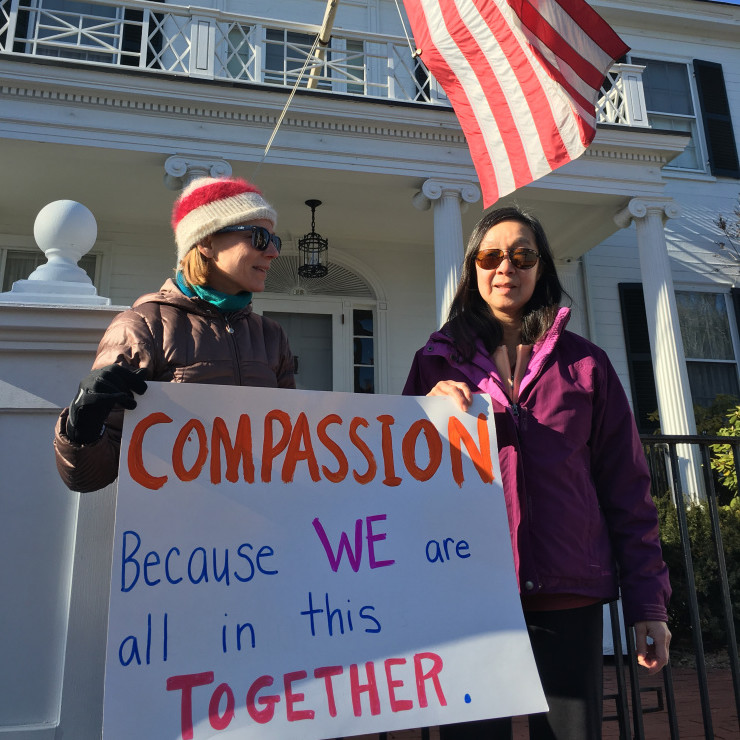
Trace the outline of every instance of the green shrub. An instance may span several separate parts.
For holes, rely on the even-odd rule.
[[[726,631],[720,586],[719,571],[707,503],[687,505],[686,513],[699,611],[699,618],[705,649],[713,650],[727,647]],[[669,622],[674,644],[679,647],[688,648],[692,647],[692,635],[689,606],[689,594],[687,577],[682,551],[676,510],[670,499],[670,495],[666,494],[656,499],[660,522],[660,531],[664,559],[669,567],[671,584],[673,592],[669,608]],[[729,506],[719,506],[718,513],[736,632],[740,634],[740,499],[736,497]]]
[[[713,470],[717,473],[719,481],[731,492],[733,497],[738,497],[738,483],[733,450],[730,444],[710,445],[713,453],[710,463]],[[726,418],[730,425],[719,428],[717,432],[717,436],[729,436],[736,437],[740,436],[740,406],[735,406],[726,413]]]

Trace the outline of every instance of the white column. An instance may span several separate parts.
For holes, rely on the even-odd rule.
[[[434,246],[437,325],[441,326],[446,320],[448,311],[457,286],[465,249],[462,230],[461,204],[477,203],[481,194],[478,185],[468,182],[428,179],[423,184],[422,189],[414,198],[414,205],[421,210],[428,210],[434,202]]]
[[[696,433],[688,376],[675,299],[675,295],[664,230],[664,220],[680,216],[679,207],[670,199],[654,199],[650,201],[635,198],[615,218],[616,224],[624,228],[634,221],[636,229],[645,304],[657,392],[662,433],[687,435]]]
[[[622,229],[635,222],[646,313],[654,372],[661,429],[664,434],[681,435],[696,435],[696,428],[689,382],[664,229],[665,220],[680,216],[680,207],[671,198],[657,198],[646,200],[636,198],[630,201],[627,207],[615,216],[615,221]],[[695,455],[685,446],[677,449],[682,459],[682,475],[684,482],[684,493],[694,497],[701,495],[701,476],[696,477]]]
[[[178,155],[171,155],[165,162],[164,167],[165,171],[164,180],[165,186],[171,190],[179,190],[186,187],[192,180],[202,177],[230,177],[232,173],[232,167],[226,160],[210,157],[206,157],[195,155]]]

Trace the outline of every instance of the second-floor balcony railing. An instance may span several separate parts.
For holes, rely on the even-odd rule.
[[[0,55],[43,58],[55,57],[98,67],[115,67],[135,71],[244,83],[292,87],[299,75],[305,88],[310,74],[312,87],[325,92],[423,104],[450,105],[445,94],[413,52],[405,38],[374,33],[336,30],[326,51],[313,47],[319,26],[226,13],[217,10],[143,0],[90,0],[71,2],[67,0],[0,0]],[[640,66],[615,64],[607,78],[596,110],[599,122],[646,127]]]

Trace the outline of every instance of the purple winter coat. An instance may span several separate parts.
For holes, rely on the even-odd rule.
[[[473,389],[489,394],[493,402],[502,477],[520,592],[531,594],[574,594],[606,600],[617,599],[619,582],[626,624],[647,620],[667,621],[667,605],[670,594],[668,572],[660,548],[657,513],[651,498],[649,473],[634,421],[624,390],[605,352],[582,337],[564,330],[571,312],[563,307],[547,335],[535,345],[520,388],[518,404],[513,407],[505,393],[496,367],[480,341],[472,362],[462,360],[451,338],[441,331],[433,333],[425,346],[416,353],[403,395],[425,395],[441,380],[465,381]]]

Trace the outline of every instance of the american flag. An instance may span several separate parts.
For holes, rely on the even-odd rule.
[[[604,77],[614,61],[630,49],[585,0],[404,0],[414,38],[422,60],[448,95],[466,138],[481,186],[485,208],[496,202],[499,198],[543,176],[581,155],[592,141],[596,131],[595,106]]]

